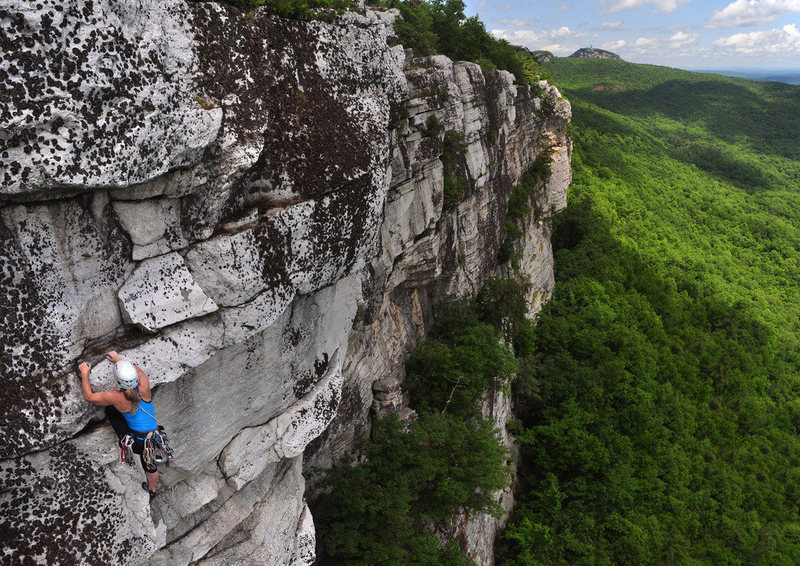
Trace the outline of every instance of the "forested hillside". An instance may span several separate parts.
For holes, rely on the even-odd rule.
[[[535,362],[529,376],[517,384],[523,479],[519,504],[497,553],[501,564],[800,564],[800,285],[800,87],[743,80],[609,60],[556,59],[546,67],[573,106],[574,178],[569,209],[555,222],[556,296],[543,311],[526,352]]]

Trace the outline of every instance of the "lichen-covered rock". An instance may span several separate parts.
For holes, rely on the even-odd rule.
[[[3,31],[0,91],[4,102],[0,111],[0,195],[30,195],[65,186],[79,193],[81,186],[122,186],[148,180],[177,167],[192,165],[200,159],[206,146],[216,137],[222,115],[220,108],[204,108],[192,78],[198,71],[198,60],[187,3],[145,0],[134,5],[123,2],[44,1],[25,7],[12,0],[0,2]]]
[[[316,558],[316,537],[312,514],[306,503],[298,523],[295,535],[295,552],[290,566],[309,566],[315,562]]]
[[[211,549],[207,556],[197,562],[198,566],[280,566],[294,564],[298,552],[303,550],[302,544],[307,544],[308,524],[302,525],[306,528],[305,539],[298,536],[298,527],[306,508],[302,495],[305,483],[302,473],[302,458],[295,458],[284,463],[276,472],[269,490],[264,494],[253,508],[252,512]],[[230,529],[235,523],[226,526]]]
[[[204,556],[209,555],[207,564],[287,564],[294,552],[296,526],[303,509],[302,495],[304,486],[300,459],[294,459],[269,468],[239,491],[223,490],[215,501],[210,503],[214,510],[183,536],[152,555],[148,561],[151,565],[182,566],[196,563],[205,564]],[[249,552],[252,561],[248,562],[245,553],[237,554],[239,543]],[[224,550],[227,560],[219,561]],[[258,540],[254,540],[253,534],[261,535]]]
[[[172,253],[143,261],[125,282],[118,293],[120,304],[125,322],[136,325],[149,332],[189,319],[212,313],[218,309],[213,300],[206,295],[194,279],[179,254]]]
[[[118,456],[111,427],[104,428],[72,441],[61,443],[46,451],[13,460],[0,461],[0,539],[2,543],[4,563],[77,564],[134,563],[147,557],[163,542],[164,529],[157,529],[150,516],[146,494],[138,484],[138,478],[125,466],[109,466]]]
[[[150,199],[138,202],[132,201],[115,201],[112,206],[120,222],[121,227],[130,237],[133,243],[132,260],[137,261],[184,248],[189,242],[182,236],[180,217],[180,199]]]
[[[570,149],[564,131],[570,107],[545,83],[546,104],[507,74],[437,56],[406,61],[404,49],[387,45],[396,13],[351,12],[332,22],[294,20],[230,3],[147,0],[131,5],[110,0],[22,3],[0,0],[0,80],[7,104],[0,107],[0,368],[9,386],[0,404],[0,534],[11,561],[51,564],[311,564],[314,560],[314,522],[304,500],[303,466],[328,466],[351,456],[369,432],[370,407],[410,415],[400,388],[406,351],[424,335],[435,303],[475,294],[489,275],[514,271],[496,264],[510,189],[545,146],[556,148],[551,175],[534,204],[542,214],[525,220],[526,236],[518,244],[520,274],[532,277],[535,309],[553,290],[547,216],[565,205]],[[94,390],[116,388],[111,366],[101,355],[112,347],[142,368],[153,386],[156,415],[169,434],[176,459],[161,473],[160,514],[148,507],[140,469],[116,462],[116,441],[100,410],[84,401],[74,364],[89,360]],[[463,132],[465,151],[446,163],[441,158],[447,131]],[[444,202],[444,173],[464,181],[461,198]],[[478,541],[483,557],[498,526],[486,517],[471,523],[493,534]]]
[[[110,332],[121,323],[120,314],[114,295],[130,268],[130,245],[116,226],[108,220],[97,220],[93,214],[92,199],[84,198],[17,206],[11,205],[0,209],[0,371],[4,377],[7,391],[0,399],[0,458],[24,453],[67,438],[81,429],[97,411],[82,402],[79,383],[73,376],[73,362],[80,354],[86,341]]]

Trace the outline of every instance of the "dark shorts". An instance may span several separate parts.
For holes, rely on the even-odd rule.
[[[158,472],[155,464],[147,465],[143,457],[144,446],[144,442],[143,438],[146,433],[137,432],[130,429],[121,413],[112,406],[106,407],[106,414],[115,432],[120,440],[127,434],[131,434],[134,438],[133,451],[139,455],[141,464],[145,472],[152,473]]]

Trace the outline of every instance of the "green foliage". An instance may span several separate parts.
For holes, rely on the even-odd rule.
[[[440,134],[441,130],[441,124],[438,118],[435,114],[432,114],[427,118],[425,127],[420,129],[420,131],[423,137],[436,137]]]
[[[531,210],[529,194],[525,187],[518,185],[513,188],[509,199],[507,216],[514,219],[523,219]]]
[[[556,292],[534,326],[518,331],[514,346],[533,362],[521,362],[514,386],[523,474],[518,506],[498,549],[498,564],[800,564],[800,473],[800,423],[797,399],[800,392],[800,217],[798,212],[800,89],[606,60],[556,60],[548,66],[571,99],[574,115],[573,182],[570,207],[555,221]]]
[[[451,210],[462,197],[466,189],[465,180],[455,172],[458,162],[462,159],[467,147],[463,133],[455,130],[445,132],[443,144],[443,151],[441,158],[444,167],[443,176],[444,210]]]
[[[517,55],[520,61],[525,78],[527,83],[531,84],[533,88],[532,92],[534,96],[538,97],[542,95],[543,91],[538,83],[541,80],[551,81],[551,77],[549,71],[541,64],[537,58],[536,52],[532,52],[524,48],[518,48]]]
[[[325,480],[327,494],[311,504],[317,530],[319,563],[378,565],[417,564],[450,566],[471,564],[454,542],[438,550],[436,537],[428,532],[433,522],[449,520],[457,510],[478,511],[498,515],[502,510],[491,495],[508,484],[507,455],[491,422],[480,417],[480,406],[488,390],[505,387],[518,367],[512,350],[503,343],[498,327],[512,328],[525,306],[522,285],[491,279],[478,301],[463,301],[441,308],[427,340],[408,358],[406,384],[412,405],[420,416],[405,429],[395,414],[374,422],[372,438],[362,445],[363,463],[328,470]]]
[[[526,217],[532,211],[531,199],[541,187],[541,183],[545,181],[550,175],[550,165],[552,158],[552,151],[549,147],[544,146],[535,160],[524,174],[520,184],[513,187],[508,202],[507,216],[508,220],[505,225],[505,237],[498,251],[497,263],[500,264],[514,260],[514,242],[524,235],[523,230],[517,225],[517,221]],[[518,271],[515,265],[514,272]]]
[[[352,6],[351,0],[232,0],[236,3],[254,6],[262,6],[274,13],[282,16],[301,19],[331,19],[336,16],[341,14]]]
[[[477,415],[483,394],[488,389],[495,389],[506,384],[516,370],[516,362],[512,351],[500,341],[501,335],[495,327],[479,320],[478,310],[471,303],[462,302],[444,308],[438,317],[437,326],[426,341],[412,353],[406,364],[407,375],[404,385],[409,391],[411,405],[421,412],[441,412],[445,410],[466,419]]]
[[[497,264],[502,264],[511,260],[514,254],[514,243],[516,239],[512,237],[508,236],[503,240],[498,250],[497,260]],[[522,231],[518,229],[521,234]]]
[[[530,288],[529,284],[519,282],[515,280],[495,277],[488,278],[476,299],[481,319],[503,333],[506,341],[510,342],[514,341],[517,334],[527,321],[526,314],[528,310],[528,305],[525,297]]]
[[[437,538],[425,529],[430,522],[445,519],[459,508],[497,513],[497,505],[490,494],[505,485],[508,479],[503,465],[505,454],[490,423],[482,420],[464,421],[450,414],[424,413],[405,431],[395,414],[375,421],[372,438],[363,445],[365,464],[357,466],[347,465],[329,470],[326,480],[329,493],[313,506],[321,563],[374,565],[421,564],[441,565],[470,564],[456,548],[437,549]]]
[[[461,0],[406,0],[404,1],[385,1],[384,6],[399,8],[402,17],[394,24],[399,41],[403,46],[413,48],[417,57],[441,53],[455,60],[478,62],[485,69],[502,69],[512,72],[520,83],[525,83],[536,77],[543,77],[545,72],[538,64],[529,51],[510,45],[507,41],[496,38],[489,33],[477,16],[467,18],[464,13],[465,3]],[[528,64],[526,73],[526,60],[534,64]]]

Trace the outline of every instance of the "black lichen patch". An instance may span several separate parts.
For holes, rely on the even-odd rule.
[[[313,211],[311,228],[313,251],[318,263],[332,266],[335,272],[334,280],[346,275],[348,268],[352,266],[360,254],[364,252],[363,246],[370,245],[370,236],[379,219],[373,215],[380,211],[372,201],[376,198],[371,175],[365,175],[350,182],[342,189],[323,199]],[[311,282],[316,287],[323,282],[323,278],[331,275],[318,271],[312,274]]]
[[[137,541],[123,539],[118,530],[126,524],[117,496],[106,483],[102,469],[84,459],[73,445],[65,443],[52,449],[46,457],[46,462],[38,461],[36,467],[26,458],[5,461],[0,475],[3,479],[0,491],[0,545],[3,549],[3,564],[102,565],[125,563]]]
[[[0,186],[15,192],[62,184],[125,183],[146,180],[172,158],[183,129],[206,111],[190,106],[187,90],[173,84],[190,73],[188,58],[173,53],[165,63],[164,52],[170,49],[156,38],[148,42],[136,36],[138,26],[146,30],[146,22],[136,21],[132,13],[116,13],[112,2],[42,0],[36,3],[7,4],[0,12],[0,133]],[[143,21],[152,16],[143,11],[139,15]]]
[[[0,398],[0,458],[23,452],[35,446],[38,437],[48,432],[46,425],[52,413],[59,410],[58,401],[66,391],[65,384],[53,373],[53,357],[65,352],[64,339],[51,331],[49,320],[49,299],[41,294],[35,280],[31,278],[31,269],[15,238],[0,217],[0,287],[2,294],[0,301],[0,372],[4,379],[4,393]]]
[[[240,101],[225,114],[225,129],[245,135],[263,131],[265,146],[258,163],[249,176],[252,180],[269,181],[275,188],[282,185],[284,172],[290,172],[295,191],[304,196],[318,196],[369,167],[371,152],[368,143],[346,108],[346,100],[368,84],[381,84],[381,77],[364,77],[351,84],[335,83],[320,74],[317,64],[318,54],[333,65],[348,63],[340,44],[319,42],[313,24],[275,16],[263,11],[251,18],[240,8],[223,4],[223,11],[202,6],[195,12],[195,27],[205,29],[198,46],[200,67],[209,71],[200,79],[199,88],[218,100],[234,94]]]
[[[296,398],[300,399],[309,393],[322,379],[329,366],[329,358],[327,353],[324,353],[322,359],[317,358],[314,362],[314,370],[302,372],[296,375],[293,390]]]
[[[363,54],[347,52],[348,39],[328,41],[321,39],[328,34],[355,32],[369,38],[369,32],[352,26],[299,21],[275,16],[261,9],[254,14],[243,8],[227,4],[193,4],[193,27],[204,30],[197,36],[199,65],[206,72],[197,79],[197,88],[207,97],[224,102],[223,132],[237,136],[242,143],[251,143],[255,135],[264,145],[256,164],[234,187],[221,214],[229,216],[259,200],[269,190],[289,190],[303,198],[316,198],[337,190],[370,170],[376,158],[376,148],[386,147],[388,135],[389,96],[381,99],[385,107],[377,110],[364,104],[364,100],[384,88],[387,79],[379,64],[365,64],[357,59]],[[213,203],[200,194],[188,197],[187,217],[191,223],[203,223]],[[366,42],[363,51],[374,50],[376,54],[387,48],[378,41]]]
[[[293,392],[296,398],[300,399],[310,392],[318,382],[320,378],[313,372],[308,371],[293,375],[293,380],[294,378]]]
[[[258,226],[253,233],[261,264],[261,277],[266,287],[272,288],[289,287],[289,278],[286,268],[288,260],[288,244],[287,235],[278,228],[271,220]]]
[[[84,305],[71,304],[79,295],[67,295],[67,288],[96,286],[96,291],[115,286],[124,272],[130,247],[115,227],[107,232],[97,231],[90,211],[81,208],[77,199],[43,206],[30,206],[6,209],[0,216],[0,349],[0,373],[5,379],[5,392],[0,398],[0,459],[43,448],[46,442],[63,438],[65,432],[57,430],[57,424],[62,418],[68,396],[80,385],[68,358],[69,329],[75,328],[73,317]],[[82,280],[73,281],[74,273]]]

